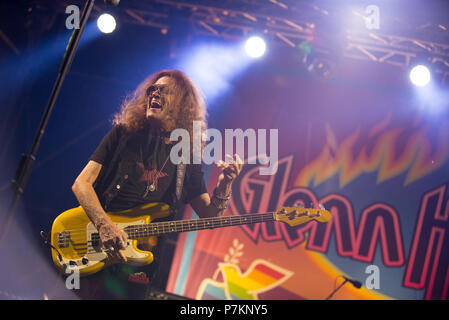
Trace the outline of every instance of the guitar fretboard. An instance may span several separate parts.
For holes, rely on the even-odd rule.
[[[197,219],[172,221],[168,222],[159,222],[141,225],[135,225],[126,227],[124,230],[128,235],[129,238],[134,239],[144,237],[155,236],[168,233],[179,232],[184,232],[207,229],[211,229],[238,225],[251,224],[263,222],[274,221],[275,217],[274,212],[269,213],[255,214],[250,214],[238,216],[233,216],[217,217]]]

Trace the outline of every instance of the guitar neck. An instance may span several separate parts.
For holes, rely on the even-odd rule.
[[[128,235],[129,238],[133,239],[152,236],[156,236],[169,233],[194,231],[198,230],[219,228],[231,226],[273,221],[275,220],[275,215],[274,211],[269,213],[255,214],[250,214],[239,216],[230,216],[196,219],[165,222],[159,222],[141,225],[135,225],[124,228],[124,230]]]

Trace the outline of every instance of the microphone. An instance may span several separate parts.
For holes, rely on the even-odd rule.
[[[340,277],[341,277],[346,280],[335,289],[333,290],[329,296],[324,299],[327,300],[328,300],[347,282],[350,282],[355,288],[360,289],[362,285],[362,283],[356,280],[351,279],[342,275],[338,275],[336,279]]]
[[[119,4],[120,0],[104,0],[105,4],[113,6],[117,6]]]
[[[352,284],[355,288],[360,289],[362,285],[362,283],[356,280],[351,279],[344,276],[343,277],[344,279]]]

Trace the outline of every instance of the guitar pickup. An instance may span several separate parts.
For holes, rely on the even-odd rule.
[[[70,243],[70,232],[68,231],[63,231],[58,233],[58,247],[61,248],[68,248]]]
[[[92,233],[91,235],[91,239],[90,239],[92,247],[96,247],[100,245],[101,244],[100,239],[99,233]]]

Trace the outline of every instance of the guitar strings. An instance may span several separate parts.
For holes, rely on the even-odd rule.
[[[192,223],[197,225],[202,222],[205,224],[206,220],[214,227],[223,226],[222,220],[223,221],[227,220],[224,218],[228,218],[231,220],[236,220],[240,219],[240,224],[247,224],[265,222],[263,221],[251,221],[255,218],[264,217],[267,215],[272,215],[278,212],[269,212],[265,213],[249,213],[244,215],[224,217],[215,217],[198,219],[188,220],[180,220],[168,222],[151,222],[148,224],[135,225],[127,226],[126,228],[132,227],[137,229],[142,227],[149,228],[149,227],[154,230],[160,228],[162,229],[162,233],[165,233],[166,231],[170,232],[173,227],[177,228],[181,227],[182,230],[176,232],[183,232],[184,227],[186,227]],[[71,229],[63,230],[62,232],[66,231],[70,233],[70,239],[74,236],[85,236],[87,231],[86,228],[79,228],[77,229]],[[249,222],[242,223],[241,220],[243,218],[248,218],[252,220],[248,223]],[[308,209],[314,211],[320,209],[312,209]],[[184,230],[187,231],[192,231],[190,230]],[[164,230],[167,228],[169,230]],[[147,232],[146,230],[143,232]]]
[[[155,226],[162,226],[160,227],[168,226],[172,226],[173,224],[178,225],[183,225],[193,223],[197,224],[207,220],[215,223],[219,223],[227,218],[232,219],[230,220],[235,220],[243,218],[249,218],[251,219],[273,214],[278,212],[268,212],[264,213],[250,213],[243,215],[236,216],[220,217],[215,217],[198,219],[184,220],[179,220],[167,222],[150,222],[149,224],[145,224],[128,226],[126,227],[132,227]],[[84,228],[79,228],[77,229],[67,229],[62,231],[67,231],[73,234],[79,233],[84,234],[87,230]],[[318,209],[308,209],[311,210],[320,210]]]
[[[270,218],[274,212],[252,215],[251,217],[239,216],[233,216],[226,219],[209,218],[192,220],[177,220],[181,222],[174,224],[171,222],[161,222],[150,224],[128,226],[136,230],[131,230],[127,232],[129,237],[136,238],[143,238],[171,232],[178,232],[191,231],[190,227],[195,224],[199,231],[200,230],[221,227],[232,226],[232,222],[238,222],[244,224],[248,224],[248,222],[242,223],[242,219],[250,219],[249,223],[256,223],[267,222],[263,220],[270,214]],[[71,229],[74,230],[82,230],[79,232],[75,232],[71,233],[68,239],[57,240],[59,241],[70,240],[76,245],[86,244],[86,242],[76,242],[79,241],[86,241],[90,243],[100,241],[99,235],[95,233],[90,235],[93,240],[87,240],[86,229]],[[200,220],[203,225],[199,224]],[[231,225],[227,225],[230,221]]]
[[[127,231],[128,236],[135,236],[137,235],[142,237],[156,235],[165,233],[176,232],[192,231],[190,227],[193,226],[191,222],[187,223],[180,223],[175,225],[167,224],[156,225],[154,224],[149,224],[129,226],[132,230]],[[200,230],[213,228],[220,227],[233,226],[232,222],[243,222],[241,221],[232,221],[230,225],[229,222],[219,221],[221,222],[209,222],[211,223],[204,222],[200,223],[195,223],[195,229]],[[85,239],[87,235],[87,231],[84,229],[71,229],[74,230],[81,230],[78,232],[70,232],[70,235],[66,237],[72,240],[76,240]],[[246,224],[266,222],[262,217],[254,217],[248,220],[250,221],[241,224]],[[98,233],[93,233],[90,235],[94,235]],[[70,231],[69,229],[64,231]],[[99,236],[97,235],[97,236],[99,240]],[[60,240],[63,241],[64,239]]]
[[[218,223],[225,220],[226,217],[214,217],[210,218],[195,219],[187,220],[179,220],[168,222],[157,222],[146,224],[127,226],[128,227],[132,227],[153,226],[170,226],[171,224],[182,225],[188,225],[192,223],[198,224],[202,221],[212,221]],[[253,213],[247,214],[240,216],[229,216],[229,219],[233,220],[237,220],[243,218],[256,218],[271,215],[277,212],[268,212],[266,213]],[[73,234],[80,233],[84,234],[87,230],[84,228],[80,228],[76,229],[66,229],[61,232],[67,231]],[[246,217],[250,215],[253,217]]]
[[[168,232],[176,230],[182,232],[186,229],[185,231],[189,231],[190,227],[194,225],[195,227],[200,229],[203,228],[207,229],[207,228],[223,226],[228,226],[227,224],[231,223],[231,227],[233,222],[238,222],[243,224],[248,223],[254,223],[267,222],[263,220],[266,217],[253,217],[249,219],[249,222],[242,222],[241,219],[231,219],[230,218],[231,222],[222,220],[223,221],[204,221],[199,223],[197,222],[186,222],[174,224],[167,223],[155,224],[156,223],[139,225],[128,226],[126,227],[132,230],[127,231],[128,234],[149,233],[151,236],[151,233],[155,233],[155,234]],[[71,230],[64,230],[66,231],[70,231],[69,237],[72,239],[78,236],[82,236],[86,234],[87,230],[85,229],[73,229]]]
[[[128,228],[127,234],[131,239],[144,238],[161,234],[173,232],[183,232],[188,231],[210,229],[219,227],[223,227],[246,224],[261,223],[275,220],[274,214],[278,212],[268,212],[266,213],[251,213],[243,215],[223,217],[215,217],[198,219],[184,220],[180,220],[165,222],[153,222],[136,225],[129,225],[122,229],[124,231]],[[65,238],[58,238],[58,242],[70,241],[75,252],[80,256],[90,254],[101,253],[105,253],[104,247],[98,248],[102,245],[99,233],[91,233],[89,237],[93,240],[88,240],[89,236],[87,228],[69,229],[61,232],[67,231],[71,233]],[[249,219],[243,223],[242,219]],[[92,245],[97,242],[99,246]],[[269,217],[274,219],[264,220]],[[192,230],[192,226],[196,227]]]
[[[267,222],[263,220],[269,216],[272,216],[275,212],[270,212],[262,214],[250,214],[250,217],[242,216],[231,216],[227,219],[222,219],[225,217],[219,217],[189,220],[179,220],[175,222],[157,222],[152,224],[148,224],[128,226],[136,230],[130,230],[129,236],[137,236],[138,239],[141,233],[142,233],[141,237],[148,237],[148,231],[155,230],[162,233],[173,232],[183,232],[185,227],[189,232],[189,228],[193,225],[196,225],[197,230],[208,229],[221,226],[232,226],[232,221],[233,222],[239,222],[246,225],[249,222],[242,223],[242,219],[250,219],[249,223],[254,223]],[[69,240],[72,242],[72,247],[79,247],[74,250],[80,255],[99,253],[104,253],[103,249],[99,250],[91,243],[98,242],[100,245],[100,238],[98,233],[91,234],[91,240],[89,240],[85,229],[73,229],[64,231],[71,231]],[[75,242],[80,240],[84,242]],[[230,222],[230,225],[225,225]]]

